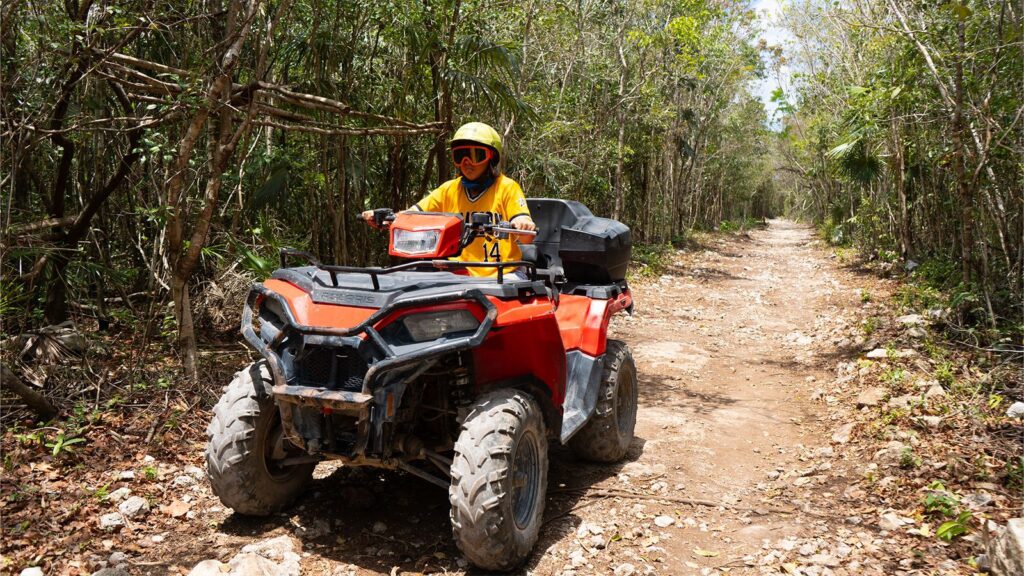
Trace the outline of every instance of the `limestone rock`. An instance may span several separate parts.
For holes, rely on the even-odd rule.
[[[832,435],[832,440],[837,443],[842,444],[848,443],[856,424],[855,422],[850,422],[839,427]]]
[[[150,507],[148,502],[144,498],[137,496],[131,496],[123,502],[119,504],[118,509],[121,514],[130,519],[138,516],[148,511]]]
[[[856,402],[857,408],[866,407],[873,407],[879,405],[886,394],[886,390],[884,388],[875,386],[865,389],[857,396]]]
[[[124,519],[119,512],[113,512],[101,516],[99,520],[99,525],[102,530],[111,531],[124,525]]]
[[[1009,521],[1005,530],[1001,536],[995,539],[994,543],[990,546],[990,554],[993,573],[999,576],[1010,576],[1024,574],[1024,518],[1014,518]]]

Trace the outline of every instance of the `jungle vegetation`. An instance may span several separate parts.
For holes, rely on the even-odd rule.
[[[460,123],[478,119],[496,126],[506,139],[505,169],[530,195],[571,198],[631,226],[637,243],[662,245],[684,239],[689,231],[784,214],[820,223],[829,239],[854,246],[870,257],[917,264],[939,288],[957,295],[964,326],[1020,338],[1024,222],[1021,11],[1018,3],[996,0],[945,3],[856,0],[839,4],[809,1],[788,6],[783,23],[797,39],[788,47],[773,46],[761,39],[762,24],[750,3],[733,0],[581,0],[574,2],[429,0],[382,2],[359,0],[13,1],[0,7],[0,81],[2,226],[0,304],[6,336],[73,318],[133,331],[141,343],[174,342],[187,378],[197,378],[197,334],[208,334],[251,282],[273,269],[281,246],[302,247],[327,262],[382,263],[384,239],[354,219],[363,208],[407,206],[454,173],[446,155],[446,140]],[[750,87],[788,65],[798,74],[775,94],[776,113],[770,118]]]

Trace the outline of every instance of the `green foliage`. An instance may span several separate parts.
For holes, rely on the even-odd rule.
[[[875,316],[866,318],[862,323],[861,326],[863,332],[867,337],[874,333],[881,324],[881,320]]]
[[[959,500],[956,496],[947,491],[944,485],[941,481],[934,481],[928,485],[928,489],[923,501],[924,508],[926,513],[941,516],[939,517],[947,518],[956,516],[958,512]]]
[[[656,277],[660,276],[666,272],[672,261],[675,251],[674,247],[669,244],[654,244],[648,245],[641,244],[634,245],[632,255],[633,261],[639,264],[639,268],[634,269],[634,274],[643,277]]]
[[[914,469],[920,467],[922,460],[911,447],[906,447],[901,451],[899,464],[902,469]]]
[[[970,523],[973,519],[973,515],[971,511],[962,511],[955,519],[942,523],[936,531],[936,536],[941,539],[947,541],[951,541],[955,538],[968,532]]]
[[[911,276],[914,286],[903,290],[899,298],[908,307],[951,309],[949,337],[1005,350],[1024,341],[1020,326],[1024,311],[1024,280],[1018,260],[1024,235],[1024,196],[1018,193],[1023,180],[1024,132],[1005,130],[999,150],[979,138],[978,126],[1001,125],[1024,110],[1024,52],[1012,48],[1020,41],[1019,21],[1009,26],[1004,4],[952,3],[888,3],[875,0],[854,0],[844,3],[796,2],[787,13],[786,24],[797,41],[794,50],[778,49],[772,63],[796,71],[787,92],[775,91],[781,130],[778,142],[785,172],[781,178],[789,214],[816,222],[824,238],[834,244],[855,246],[863,257],[890,262],[895,272],[906,258],[920,264]]]

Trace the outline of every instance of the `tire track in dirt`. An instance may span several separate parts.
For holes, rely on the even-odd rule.
[[[680,253],[669,272],[653,283],[639,284],[633,289],[638,314],[613,322],[613,336],[626,340],[634,351],[640,382],[640,405],[636,440],[628,462],[611,472],[557,457],[552,468],[551,491],[555,499],[561,486],[587,486],[591,495],[603,488],[720,502],[737,508],[694,506],[642,498],[603,499],[565,517],[557,533],[547,534],[548,550],[534,562],[537,574],[629,573],[631,569],[668,574],[699,574],[730,565],[734,574],[757,573],[750,565],[764,543],[807,532],[816,517],[804,513],[784,514],[770,511],[782,507],[798,511],[805,503],[774,500],[765,481],[784,470],[804,466],[800,456],[827,443],[827,435],[809,398],[813,382],[827,376],[817,365],[811,333],[820,314],[825,314],[838,283],[828,273],[829,264],[814,246],[812,230],[786,221],[772,221],[769,228],[730,238],[720,238],[698,254]],[[674,524],[663,528],[653,521],[659,516],[670,516]],[[595,551],[604,535],[606,551]]]

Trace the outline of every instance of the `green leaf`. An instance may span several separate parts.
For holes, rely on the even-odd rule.
[[[957,2],[951,2],[945,5],[946,8],[950,9],[957,18],[962,21],[967,20],[974,12],[965,4]]]
[[[290,166],[282,161],[271,166],[271,171],[267,179],[264,183],[254,194],[252,200],[253,207],[258,210],[272,204],[284,201],[288,188]]]
[[[941,539],[948,541],[951,541],[953,538],[966,532],[966,527],[962,524],[956,521],[947,521],[940,525],[936,532],[936,536]]]

